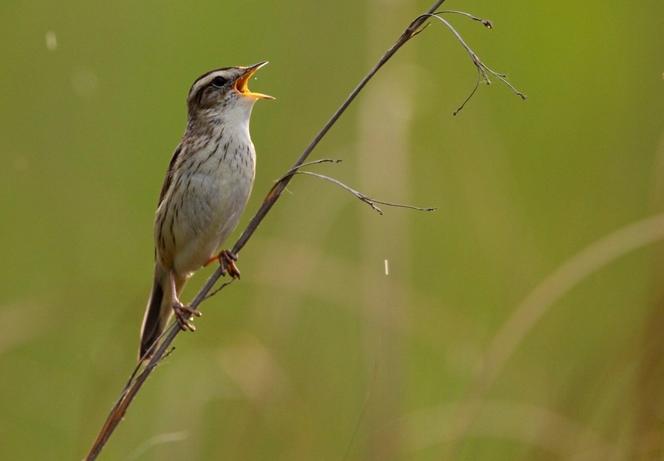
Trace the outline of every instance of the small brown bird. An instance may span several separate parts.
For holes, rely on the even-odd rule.
[[[190,88],[187,100],[188,118],[186,130],[172,157],[160,194],[154,226],[155,254],[154,283],[142,324],[139,357],[143,357],[161,334],[173,313],[182,329],[195,330],[189,319],[196,313],[180,302],[179,296],[186,282],[193,272],[212,261],[219,260],[233,277],[240,277],[235,263],[236,257],[227,250],[217,253],[224,241],[237,225],[251,192],[255,174],[255,149],[250,137],[249,124],[252,108],[258,99],[275,99],[265,94],[250,92],[247,81],[268,62],[262,62],[252,66],[223,68],[211,71],[198,78]]]

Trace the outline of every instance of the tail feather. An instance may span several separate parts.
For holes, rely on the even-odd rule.
[[[143,357],[157,339],[163,330],[164,325],[161,324],[162,310],[162,305],[164,302],[164,289],[160,280],[155,277],[151,295],[148,302],[144,317],[141,331],[139,359]]]
[[[176,293],[172,293],[172,285],[168,271],[164,269],[157,263],[155,269],[155,273],[152,292],[145,311],[141,332],[139,355],[139,359],[145,356],[146,353],[157,340],[164,330],[173,313],[173,303],[182,290],[187,280],[187,276],[179,276],[175,275],[175,287]]]

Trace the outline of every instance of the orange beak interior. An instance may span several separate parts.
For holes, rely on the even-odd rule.
[[[254,66],[246,70],[244,74],[236,79],[235,84],[235,89],[241,94],[246,97],[249,97],[257,100],[260,99],[275,99],[274,97],[265,94],[253,92],[248,88],[248,83],[251,78],[262,65]]]

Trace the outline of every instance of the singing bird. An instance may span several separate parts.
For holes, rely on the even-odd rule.
[[[155,262],[153,287],[142,322],[139,357],[144,357],[163,331],[173,313],[182,329],[195,330],[189,319],[196,313],[180,301],[179,296],[187,280],[197,270],[217,259],[232,277],[239,277],[235,256],[229,250],[219,251],[224,241],[237,225],[251,192],[255,175],[256,156],[249,129],[252,108],[258,99],[275,99],[267,95],[250,91],[247,82],[267,61],[252,66],[222,68],[211,71],[197,78],[189,90],[187,99],[188,117],[186,130],[171,159],[159,197],[154,224]]]

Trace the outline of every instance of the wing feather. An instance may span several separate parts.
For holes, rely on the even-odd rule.
[[[165,197],[172,182],[176,167],[177,162],[182,152],[182,142],[176,148],[172,157],[170,161],[169,165],[159,196],[157,207],[158,208],[161,204]]]

